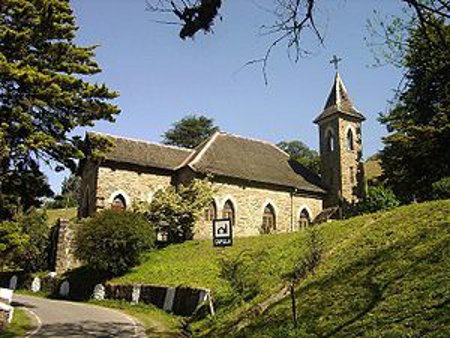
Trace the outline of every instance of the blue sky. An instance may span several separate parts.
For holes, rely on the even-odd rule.
[[[111,88],[120,91],[120,96],[116,101],[122,111],[115,124],[98,122],[94,130],[160,142],[161,135],[175,121],[190,113],[198,113],[212,117],[222,130],[245,136],[273,141],[300,139],[314,149],[318,149],[318,130],[312,121],[323,107],[334,78],[334,70],[329,61],[334,53],[343,59],[339,67],[341,76],[356,107],[368,117],[363,126],[364,156],[369,156],[381,148],[381,137],[387,132],[377,121],[377,116],[389,107],[388,100],[393,98],[393,90],[400,82],[400,71],[391,66],[372,68],[373,57],[364,40],[367,35],[366,21],[373,16],[373,9],[383,13],[398,13],[400,1],[394,0],[324,0],[317,18],[325,33],[325,48],[317,48],[312,43],[313,55],[296,63],[289,61],[284,45],[274,50],[268,65],[269,84],[265,86],[259,65],[239,69],[248,61],[262,56],[271,40],[258,36],[259,26],[272,23],[273,17],[255,5],[256,0],[225,0],[221,11],[222,19],[216,23],[213,34],[200,34],[193,40],[182,41],[178,37],[178,27],[154,23],[160,18],[145,10],[145,0],[72,0],[79,27],[77,42],[83,45],[99,45],[96,58],[104,71],[90,80],[105,83]],[[67,172],[57,174],[47,170],[52,187],[58,192],[60,182]],[[271,7],[272,0],[258,1],[260,5]]]

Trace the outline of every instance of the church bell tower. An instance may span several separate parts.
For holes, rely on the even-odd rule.
[[[345,204],[358,202],[364,195],[365,190],[364,177],[364,169],[362,161],[362,149],[361,124],[366,118],[354,107],[337,70],[332,88],[325,105],[324,109],[314,121],[319,127],[321,168],[321,175],[323,183],[328,189],[328,194],[324,201],[324,207],[341,206]]]

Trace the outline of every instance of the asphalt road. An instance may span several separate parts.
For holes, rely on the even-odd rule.
[[[26,337],[124,337],[145,337],[141,326],[132,318],[118,311],[97,306],[71,302],[19,295],[14,295],[13,301],[12,305],[21,307],[27,311],[34,319],[37,327]]]

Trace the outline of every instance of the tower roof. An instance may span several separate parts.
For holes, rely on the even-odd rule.
[[[329,95],[325,105],[324,109],[314,121],[314,123],[318,123],[322,120],[335,114],[342,114],[350,116],[360,120],[365,120],[365,118],[353,105],[341,78],[338,72],[336,72],[335,79]]]

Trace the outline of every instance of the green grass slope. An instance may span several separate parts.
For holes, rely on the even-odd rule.
[[[71,219],[77,216],[77,208],[73,207],[74,208],[53,209],[46,209],[46,213],[48,218],[47,223],[51,226],[55,225],[58,219],[60,218]]]
[[[292,326],[290,300],[286,299],[272,306],[264,313],[250,318],[250,325],[242,327],[240,321],[244,312],[279,290],[284,284],[283,278],[306,253],[308,231],[291,234],[273,235],[242,239],[238,239],[232,248],[218,249],[212,247],[210,241],[193,241],[148,254],[146,261],[130,273],[113,281],[123,283],[150,283],[168,285],[184,284],[211,288],[218,305],[217,317],[204,319],[192,324],[196,336],[295,337],[328,337],[387,336],[391,337],[420,336],[445,336],[450,330],[450,200],[406,206],[387,212],[362,216],[343,221],[335,221],[317,226],[323,243],[324,256],[315,273],[307,277],[296,287],[297,307],[299,323],[296,329]],[[260,293],[252,301],[227,303],[223,301],[231,294],[231,288],[227,281],[220,278],[220,258],[235,257],[244,250],[248,252],[265,252],[264,258],[251,273],[259,274]]]

